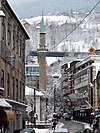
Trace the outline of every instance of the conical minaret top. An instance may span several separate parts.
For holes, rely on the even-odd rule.
[[[43,15],[43,11],[42,13],[42,17],[41,24],[40,33],[44,33],[45,31],[44,20]]]

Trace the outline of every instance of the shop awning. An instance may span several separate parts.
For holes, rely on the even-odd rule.
[[[2,110],[4,109],[0,110],[0,121],[14,121],[15,119],[15,115],[13,111],[11,110]]]

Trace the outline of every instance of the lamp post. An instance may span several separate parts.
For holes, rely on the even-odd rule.
[[[34,126],[36,129],[36,88],[34,86]]]
[[[54,84],[54,114],[55,112],[55,107],[56,95],[56,84]]]
[[[54,82],[54,87],[53,85],[54,93],[54,110],[53,110],[55,114],[55,109],[56,109],[55,105],[56,97],[56,84],[57,80],[59,77],[57,73],[56,72],[53,76]]]
[[[32,79],[33,73],[31,70],[29,71],[27,71],[26,80],[28,80],[26,82],[28,86],[32,87],[34,90],[34,95],[33,93],[34,100],[33,98],[34,102],[34,109],[32,106],[32,112],[33,112],[31,116],[31,119],[33,119],[32,123],[33,121],[35,129],[36,127],[36,116],[37,118],[36,111],[36,87],[33,86],[35,86]],[[26,58],[26,67],[29,67],[28,64],[29,66],[28,62],[29,64],[28,59],[28,58],[30,55],[29,53]],[[30,61],[32,64],[31,68],[32,66],[33,68],[33,63],[35,63],[35,61],[33,60]],[[29,79],[27,79],[28,75],[29,77]],[[28,84],[28,82],[29,82],[29,83]]]
[[[31,98],[31,106],[32,110],[29,114],[31,117],[31,123],[34,123],[34,128],[36,128],[36,88],[34,86],[33,90],[34,88],[34,102]],[[34,109],[33,107],[34,104]],[[32,125],[31,124],[31,126],[32,126]]]

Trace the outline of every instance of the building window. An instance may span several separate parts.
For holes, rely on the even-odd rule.
[[[33,67],[26,67],[26,73],[39,73],[39,67],[31,66]]]
[[[15,31],[13,29],[13,50],[15,50]]]
[[[24,43],[21,47],[22,51],[21,54],[21,58],[24,59],[25,55],[25,49],[24,45],[25,47]]]
[[[18,79],[16,79],[16,100],[18,100]]]
[[[23,98],[23,102],[25,98],[25,93],[24,82],[22,85],[23,94],[22,92],[23,96],[22,95]]]
[[[19,41],[19,36],[17,34],[16,41],[16,51],[17,55],[19,51],[19,44],[18,39]]]
[[[16,26],[17,25],[13,24],[13,50],[15,50],[16,44]]]
[[[81,84],[81,77],[77,77],[79,78],[75,79],[75,85],[79,84],[80,82]]]
[[[3,17],[2,28],[2,38],[5,39],[5,43],[6,41],[6,27],[4,22],[4,18]]]
[[[16,43],[16,51],[18,55],[19,53],[19,31],[17,30]]]
[[[84,83],[82,82],[88,81],[88,75],[86,74],[84,75],[83,75],[79,77],[76,79],[75,80],[75,85],[79,84],[80,83]]]
[[[21,80],[20,82],[20,100],[21,98]]]
[[[15,99],[15,84],[14,77],[12,77],[12,89],[13,99]]]
[[[4,88],[4,70],[1,70],[1,87]]]
[[[7,75],[7,92],[8,92],[7,96],[10,96],[10,76],[8,72]]]
[[[20,38],[19,47],[19,55],[21,58],[22,54],[21,50],[22,48],[22,40]]]
[[[8,45],[11,44],[11,35],[10,24],[8,22],[8,37],[7,35],[8,39]]]

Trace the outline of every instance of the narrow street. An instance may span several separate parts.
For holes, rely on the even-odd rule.
[[[77,131],[78,131],[84,127],[84,125],[80,123],[72,121],[68,121],[60,120],[57,126],[55,127],[58,128],[67,128],[69,131],[69,133],[73,133]],[[53,133],[52,129],[50,127],[49,132],[52,133]],[[47,131],[47,129],[45,133],[49,133]]]
[[[65,124],[61,127],[63,128],[67,128],[68,129],[70,133],[74,133],[74,132],[79,130],[83,128],[85,126],[83,124],[71,121],[64,121],[60,120]]]

